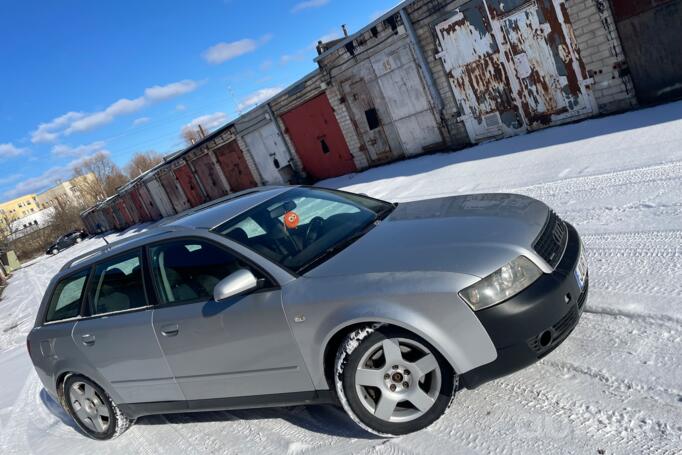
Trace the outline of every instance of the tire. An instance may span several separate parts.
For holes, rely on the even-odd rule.
[[[83,239],[79,237],[78,237],[75,242],[78,244],[82,242]]]
[[[403,435],[424,429],[440,418],[452,402],[458,381],[454,371],[450,365],[436,349],[420,337],[412,333],[396,327],[379,326],[375,328],[367,327],[351,333],[343,342],[337,353],[334,378],[337,395],[346,412],[359,426],[372,433],[386,437]]]
[[[118,437],[128,429],[132,423],[131,419],[124,415],[111,398],[102,388],[88,378],[78,375],[71,375],[65,380],[63,388],[64,404],[66,409],[81,430],[89,437],[96,440],[108,440]]]
[[[57,255],[59,251],[59,250],[55,248],[56,249],[51,250],[51,254],[53,255]]]

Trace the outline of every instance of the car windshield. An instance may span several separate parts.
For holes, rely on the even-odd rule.
[[[214,229],[214,231],[258,253],[292,272],[303,273],[322,263],[363,235],[374,226],[376,222],[388,216],[394,208],[393,204],[359,195],[333,190],[300,187],[288,191],[255,207]]]

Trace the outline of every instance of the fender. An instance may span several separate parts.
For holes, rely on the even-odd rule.
[[[458,290],[475,281],[476,277],[448,272],[432,272],[427,275],[422,273],[376,274],[363,277],[363,283],[355,282],[354,295],[349,296],[348,283],[355,281],[347,277],[309,278],[300,279],[284,289],[284,307],[294,335],[299,345],[315,387],[320,390],[328,389],[324,368],[324,353],[332,337],[341,330],[357,323],[380,323],[391,324],[412,332],[426,340],[444,356],[459,375],[496,359],[497,352],[487,332],[475,314],[457,294]],[[332,296],[342,294],[349,297],[336,301]],[[295,322],[301,315],[305,315],[305,322]],[[345,292],[335,292],[336,287],[343,287]]]

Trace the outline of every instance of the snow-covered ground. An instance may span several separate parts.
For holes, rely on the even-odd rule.
[[[523,193],[546,201],[582,232],[591,268],[591,294],[581,323],[565,343],[547,358],[527,369],[472,391],[461,391],[443,418],[425,431],[392,440],[377,439],[356,428],[341,410],[328,406],[318,406],[146,417],[115,442],[92,442],[79,434],[63,411],[43,391],[24,349],[25,337],[49,279],[67,259],[104,243],[99,239],[91,239],[55,257],[41,257],[14,274],[0,302],[0,452],[5,453],[186,453],[389,453],[394,454],[451,453],[680,453],[682,449],[682,102],[553,129],[482,145],[461,152],[424,157],[321,183],[399,202],[454,194],[495,191]]]

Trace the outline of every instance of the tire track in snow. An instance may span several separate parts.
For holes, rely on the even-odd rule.
[[[664,164],[593,175],[572,177],[549,182],[517,187],[507,190],[512,192],[539,193],[549,197],[556,197],[563,194],[574,194],[582,192],[588,192],[592,193],[602,191],[606,188],[610,188],[634,185],[640,185],[646,183],[657,183],[664,187],[679,186],[678,180],[682,180],[682,161]]]
[[[682,231],[670,230],[671,231],[617,233],[607,234],[590,234],[583,236],[592,279],[591,286],[595,289],[613,292],[682,297],[682,281],[674,278],[682,275]]]

